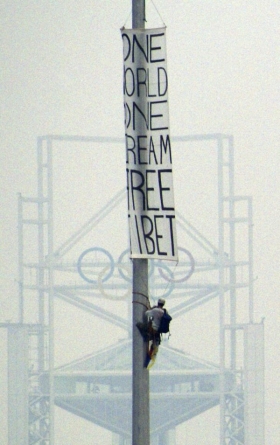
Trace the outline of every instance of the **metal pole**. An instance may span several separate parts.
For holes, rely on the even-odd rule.
[[[147,351],[147,343],[144,343],[141,335],[136,326],[136,323],[143,320],[143,316],[147,306],[148,286],[148,259],[133,259],[133,291],[132,295],[133,307],[132,323],[133,322],[132,332],[133,338],[132,389],[133,393],[132,400],[133,404],[132,421],[132,445],[150,445],[149,404],[149,371],[143,366]],[[145,0],[132,0],[132,28],[145,28]]]
[[[37,151],[38,175],[38,273],[37,278],[38,300],[38,319],[40,327],[38,337],[38,364],[39,372],[45,371],[45,341],[44,337],[45,323],[45,307],[44,300],[45,296],[44,289],[45,282],[44,259],[44,244],[45,240],[44,225],[44,176],[43,169],[44,171],[43,162],[43,143],[41,138],[38,138]]]
[[[132,28],[145,28],[145,0],[132,0]]]
[[[23,270],[23,209],[22,198],[21,194],[18,194],[18,250],[18,273],[19,279],[18,277],[19,285],[19,323],[23,324],[24,316],[23,292],[23,281],[24,277]]]
[[[132,373],[133,398],[132,427],[133,438],[132,445],[150,445],[149,408],[149,371],[144,367],[144,363],[147,352],[147,343],[144,343],[143,339],[136,326],[136,323],[143,320],[143,315],[145,311],[145,305],[147,305],[147,299],[143,296],[148,294],[147,265],[148,261],[144,259],[135,259],[133,263],[133,327],[132,331],[133,335],[133,366]]]
[[[225,312],[224,289],[225,280],[224,269],[224,213],[223,201],[224,193],[223,163],[223,142],[222,137],[219,137],[217,142],[218,144],[218,202],[219,224],[219,307],[220,329],[220,445],[225,445],[225,331],[224,327],[225,321]]]
[[[248,234],[249,266],[249,321],[250,323],[254,323],[254,288],[253,265],[253,214],[252,201],[252,197],[248,197]]]
[[[54,414],[54,398],[55,394],[54,389],[54,268],[53,245],[53,176],[52,153],[52,141],[48,138],[47,145],[47,158],[48,170],[47,185],[48,207],[48,237],[49,277],[48,288],[49,286],[49,314],[49,318],[48,322],[49,326],[49,394],[49,413],[50,417],[49,432],[49,437],[50,445],[55,445],[54,428],[55,419]]]
[[[235,371],[236,369],[236,239],[235,234],[236,230],[235,223],[235,212],[234,189],[234,151],[233,138],[232,136],[228,138],[229,162],[229,200],[230,232],[229,237],[230,235],[230,319],[231,329],[230,333],[231,337],[231,361],[230,365],[232,370]]]

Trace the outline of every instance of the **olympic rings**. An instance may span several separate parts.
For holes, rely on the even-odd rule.
[[[188,273],[182,278],[178,279],[174,279],[173,277],[173,273],[171,273],[171,278],[168,277],[163,273],[162,268],[163,270],[163,265],[158,266],[160,275],[167,281],[169,281],[175,283],[181,283],[188,280],[190,278],[194,271],[195,267],[195,262],[193,257],[191,253],[187,250],[179,247],[178,250],[180,250],[187,254],[188,258],[189,256],[190,264],[190,268]]]
[[[131,272],[130,275],[128,270],[128,276],[124,275],[124,274],[121,269],[122,269],[122,261],[125,256],[129,253],[130,249],[125,249],[127,250],[124,250],[120,256],[119,256],[117,264],[118,265],[118,269],[119,273],[124,280],[130,283],[132,282]]]
[[[102,283],[111,278],[114,272],[115,264],[113,257],[107,250],[99,247],[95,247],[85,250],[78,259],[77,266],[79,275],[87,282],[91,284],[98,284],[99,290],[108,298],[126,298],[126,296],[119,297],[115,297],[107,295],[102,287]],[[187,281],[193,273],[195,268],[195,261],[192,255],[188,250],[179,247],[178,249],[186,254],[189,259],[190,265],[188,273],[181,278],[174,278],[174,274],[168,266],[162,262],[153,260],[149,262],[149,277],[155,274],[155,268],[158,268],[160,277],[171,284],[161,297],[166,297],[173,291],[175,283],[181,283]],[[102,252],[109,260],[109,264],[105,265],[105,266],[98,275],[96,280],[87,277],[82,269],[82,262],[85,256],[92,252]],[[116,264],[120,275],[126,282],[131,283],[132,281],[131,267],[129,263],[123,264],[122,262],[125,256],[129,253],[129,249],[125,249],[120,256]],[[129,285],[128,287],[128,293],[130,292]],[[84,264],[83,268],[87,267]],[[92,264],[88,266],[92,266]]]
[[[131,269],[131,268],[130,264],[127,264],[128,268],[124,268],[125,264],[121,264],[124,258],[128,253],[129,255],[129,249],[124,250],[118,259],[117,265],[119,272],[120,276],[126,281],[130,283],[132,282]],[[158,261],[154,260],[150,260],[149,263],[149,269],[148,273],[149,279],[155,272],[155,268],[161,268],[165,269],[168,274],[172,276],[172,273],[170,269],[167,265],[163,264]],[[157,295],[157,298],[164,298],[170,295],[174,288],[174,284],[172,280],[168,280],[169,284],[170,284],[167,289],[166,289],[162,295]],[[126,276],[123,272],[122,269],[125,269],[127,272]]]
[[[125,256],[129,253],[130,249],[125,249],[127,250],[123,251],[121,255],[119,256],[117,264],[118,266],[119,272],[122,278],[126,281],[131,283],[132,281],[132,274],[129,275],[131,276],[125,276],[121,270],[119,269],[119,265],[120,265],[122,269],[122,261]],[[149,278],[153,275],[154,271],[154,260],[150,260],[148,266],[148,274]]]
[[[164,279],[165,279],[165,281],[168,281],[168,286],[163,293],[164,294],[159,295],[158,293],[156,296],[156,298],[165,298],[171,294],[174,289],[174,282],[170,281],[172,280],[167,280],[162,275],[160,269],[161,268],[165,269],[171,276],[172,274],[172,273],[170,269],[167,265],[162,263],[159,261],[153,260],[154,265],[154,269],[158,268],[160,277]]]
[[[103,281],[107,281],[113,274],[114,270],[114,260],[111,254],[106,250],[102,248],[98,247],[93,247],[86,250],[82,253],[78,259],[77,265],[77,269],[80,276],[87,282],[93,284],[97,284],[99,280],[94,280],[87,277],[82,270],[82,262],[85,256],[89,254],[91,252],[101,252],[105,254],[108,258],[110,262],[110,266],[106,266],[106,271],[108,268],[108,272],[104,277]]]
[[[126,299],[129,295],[131,292],[131,286],[127,285],[127,290],[125,294],[121,296],[115,296],[107,294],[104,289],[103,284],[103,282],[106,280],[102,280],[102,274],[105,274],[107,270],[111,266],[107,266],[99,273],[98,278],[98,288],[102,295],[106,298],[112,300],[119,300]],[[124,265],[120,265],[121,268],[125,268],[128,266]]]

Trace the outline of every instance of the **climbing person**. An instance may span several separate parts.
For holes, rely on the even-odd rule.
[[[159,346],[161,342],[161,334],[169,332],[169,325],[172,319],[172,318],[164,307],[165,303],[164,299],[160,298],[157,305],[144,313],[146,317],[149,321],[150,325],[151,339],[150,346],[148,349],[146,359],[144,363],[144,366],[149,369],[154,365],[157,355]]]
[[[160,298],[157,305],[150,309],[145,312],[145,318],[146,316],[148,322],[151,321],[152,325],[152,329],[156,332],[160,331],[159,330],[161,319],[165,311],[163,308],[165,304],[165,300]]]
[[[141,333],[145,341],[154,340],[160,345],[160,334],[164,332],[168,332],[170,328],[166,329],[161,329],[162,322],[165,317],[169,318],[168,327],[170,322],[171,318],[164,307],[165,303],[165,299],[159,298],[157,304],[157,305],[152,307],[152,308],[147,310],[144,315],[144,322],[138,322],[136,325]]]
[[[144,314],[144,321],[136,323],[136,325],[140,332],[145,342],[147,342],[147,353],[146,358],[144,362],[144,366],[149,369],[155,362],[159,346],[161,342],[161,334],[169,332],[169,325],[172,318],[168,313],[164,307],[165,303],[165,299],[159,298],[156,306],[153,307],[146,310]]]

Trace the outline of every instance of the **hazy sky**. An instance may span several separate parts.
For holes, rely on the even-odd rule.
[[[237,194],[252,195],[254,204],[254,261],[256,322],[265,316],[266,353],[266,444],[278,445],[280,434],[280,399],[278,375],[280,341],[279,326],[280,312],[279,295],[279,205],[280,187],[279,170],[280,152],[279,148],[280,52],[279,40],[280,8],[278,1],[238,0],[230,2],[214,0],[175,0],[154,0],[161,17],[157,13],[151,2],[147,2],[147,27],[166,25],[169,78],[170,121],[172,135],[219,133],[233,134],[235,141],[235,173]],[[131,2],[127,0],[88,2],[84,0],[36,1],[2,0],[0,4],[1,66],[1,142],[0,160],[2,168],[1,181],[1,274],[0,321],[11,320],[16,322],[17,274],[17,193],[21,192],[26,196],[36,196],[36,137],[45,134],[70,134],[123,137],[122,58],[122,44],[119,30],[124,25],[131,27]],[[58,161],[73,174],[73,183],[79,183],[82,175],[65,153]],[[57,445],[71,445],[77,442],[76,429],[70,439],[59,429]],[[90,199],[96,200],[97,189],[85,206],[85,216],[91,212]],[[93,444],[86,433],[78,442],[82,445]],[[195,437],[184,435],[189,445],[198,445]],[[96,163],[94,175],[102,180],[103,173]],[[5,382],[5,360],[1,361],[1,380]],[[100,429],[100,445],[105,443],[107,435]],[[214,445],[210,438],[204,437],[202,445]],[[1,348],[5,349],[4,333],[1,331]],[[104,156],[107,163],[113,162],[108,154]],[[84,431],[89,432],[93,426],[87,424]],[[1,411],[5,409],[5,401],[2,397]],[[200,226],[207,226],[207,221],[200,222]]]

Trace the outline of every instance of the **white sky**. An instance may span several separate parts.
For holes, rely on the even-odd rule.
[[[278,445],[280,434],[279,417],[280,405],[278,373],[280,340],[279,329],[279,258],[279,169],[280,153],[279,149],[280,51],[279,41],[280,11],[279,1],[241,0],[227,2],[222,0],[186,1],[153,0],[167,26],[168,63],[170,88],[169,92],[171,131],[173,135],[212,133],[231,133],[235,139],[235,163],[236,193],[252,195],[254,200],[254,256],[256,321],[265,316],[266,353],[266,444]],[[106,1],[94,2],[63,0],[59,2],[2,0],[0,5],[1,65],[0,115],[1,141],[0,160],[2,168],[1,183],[1,274],[0,321],[16,320],[17,274],[17,192],[33,197],[36,193],[36,137],[45,134],[71,134],[123,137],[122,82],[122,49],[119,29],[125,24],[130,27],[130,1]],[[161,26],[162,22],[152,5],[148,4],[147,27]],[[76,443],[74,430],[71,443],[63,429],[58,432],[57,445],[69,445]],[[85,437],[79,436],[79,444],[86,445],[91,443],[89,426],[84,426]],[[188,445],[197,445],[196,438],[184,432]],[[1,361],[1,380],[5,382],[5,360]],[[105,443],[107,435],[100,429],[100,445]],[[205,436],[203,445],[213,445]],[[3,331],[1,348],[6,348]],[[75,182],[80,173],[74,169]]]

